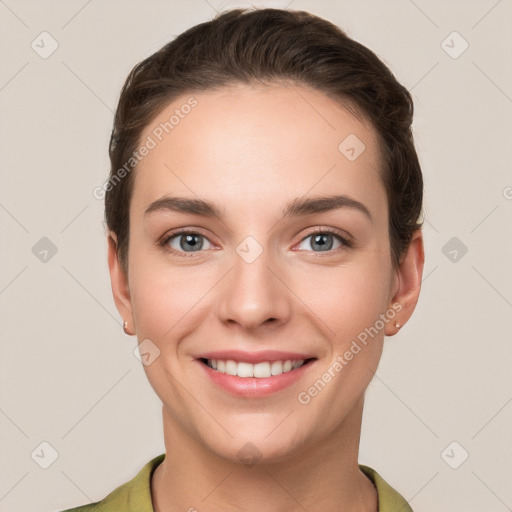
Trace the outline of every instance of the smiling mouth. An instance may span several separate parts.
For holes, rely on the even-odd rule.
[[[258,378],[267,378],[291,372],[316,360],[316,358],[312,358],[300,360],[265,361],[254,364],[246,362],[240,362],[233,360],[209,359],[201,358],[200,361],[213,370],[222,373],[243,378],[253,377]]]

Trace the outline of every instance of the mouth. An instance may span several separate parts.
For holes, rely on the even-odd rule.
[[[317,358],[295,359],[288,359],[269,361],[262,361],[257,363],[253,363],[242,361],[237,361],[233,359],[215,359],[199,358],[200,361],[211,369],[217,372],[241,378],[251,378],[264,379],[274,377],[291,372],[311,363]]]
[[[298,384],[311,367],[315,366],[316,357],[298,353],[270,351],[255,353],[236,351],[224,351],[222,352],[214,352],[196,357],[197,362],[210,383],[216,388],[236,397],[254,399],[267,397]]]

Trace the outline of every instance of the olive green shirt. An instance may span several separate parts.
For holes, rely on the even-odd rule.
[[[133,479],[120,486],[109,494],[101,501],[66,510],[61,512],[154,512],[151,496],[151,477],[155,469],[165,459],[165,454],[161,454],[149,461]],[[364,465],[358,465],[362,472],[369,477],[375,486],[378,494],[378,512],[413,512],[403,497],[396,491],[373,469]]]

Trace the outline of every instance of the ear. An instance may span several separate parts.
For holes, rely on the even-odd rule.
[[[127,324],[126,334],[131,335],[135,334],[131,300],[128,278],[121,265],[119,258],[117,247],[117,237],[115,233],[111,231],[107,234],[108,240],[108,262],[112,291],[116,306],[122,318]]]
[[[396,284],[397,289],[392,299],[392,308],[397,312],[392,321],[387,323],[385,331],[385,336],[391,336],[397,333],[402,326],[409,320],[416,306],[419,296],[422,279],[424,263],[424,253],[423,234],[421,229],[417,229],[413,234],[411,242],[397,269]],[[400,327],[395,327],[397,322]]]

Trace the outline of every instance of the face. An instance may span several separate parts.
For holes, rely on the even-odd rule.
[[[145,373],[162,402],[166,420],[214,453],[238,461],[242,447],[250,442],[264,460],[279,460],[318,444],[341,429],[365,392],[380,359],[384,333],[410,313],[404,296],[400,306],[399,270],[393,268],[390,251],[387,200],[382,180],[377,135],[370,124],[350,114],[343,106],[312,88],[275,86],[231,86],[212,92],[183,95],[165,108],[142,134],[141,141],[157,142],[137,167],[130,212],[129,270],[125,280],[113,251],[109,259],[116,305],[149,352]],[[167,134],[161,127],[177,110],[181,113]],[[192,96],[197,103],[193,108],[182,108]]]

